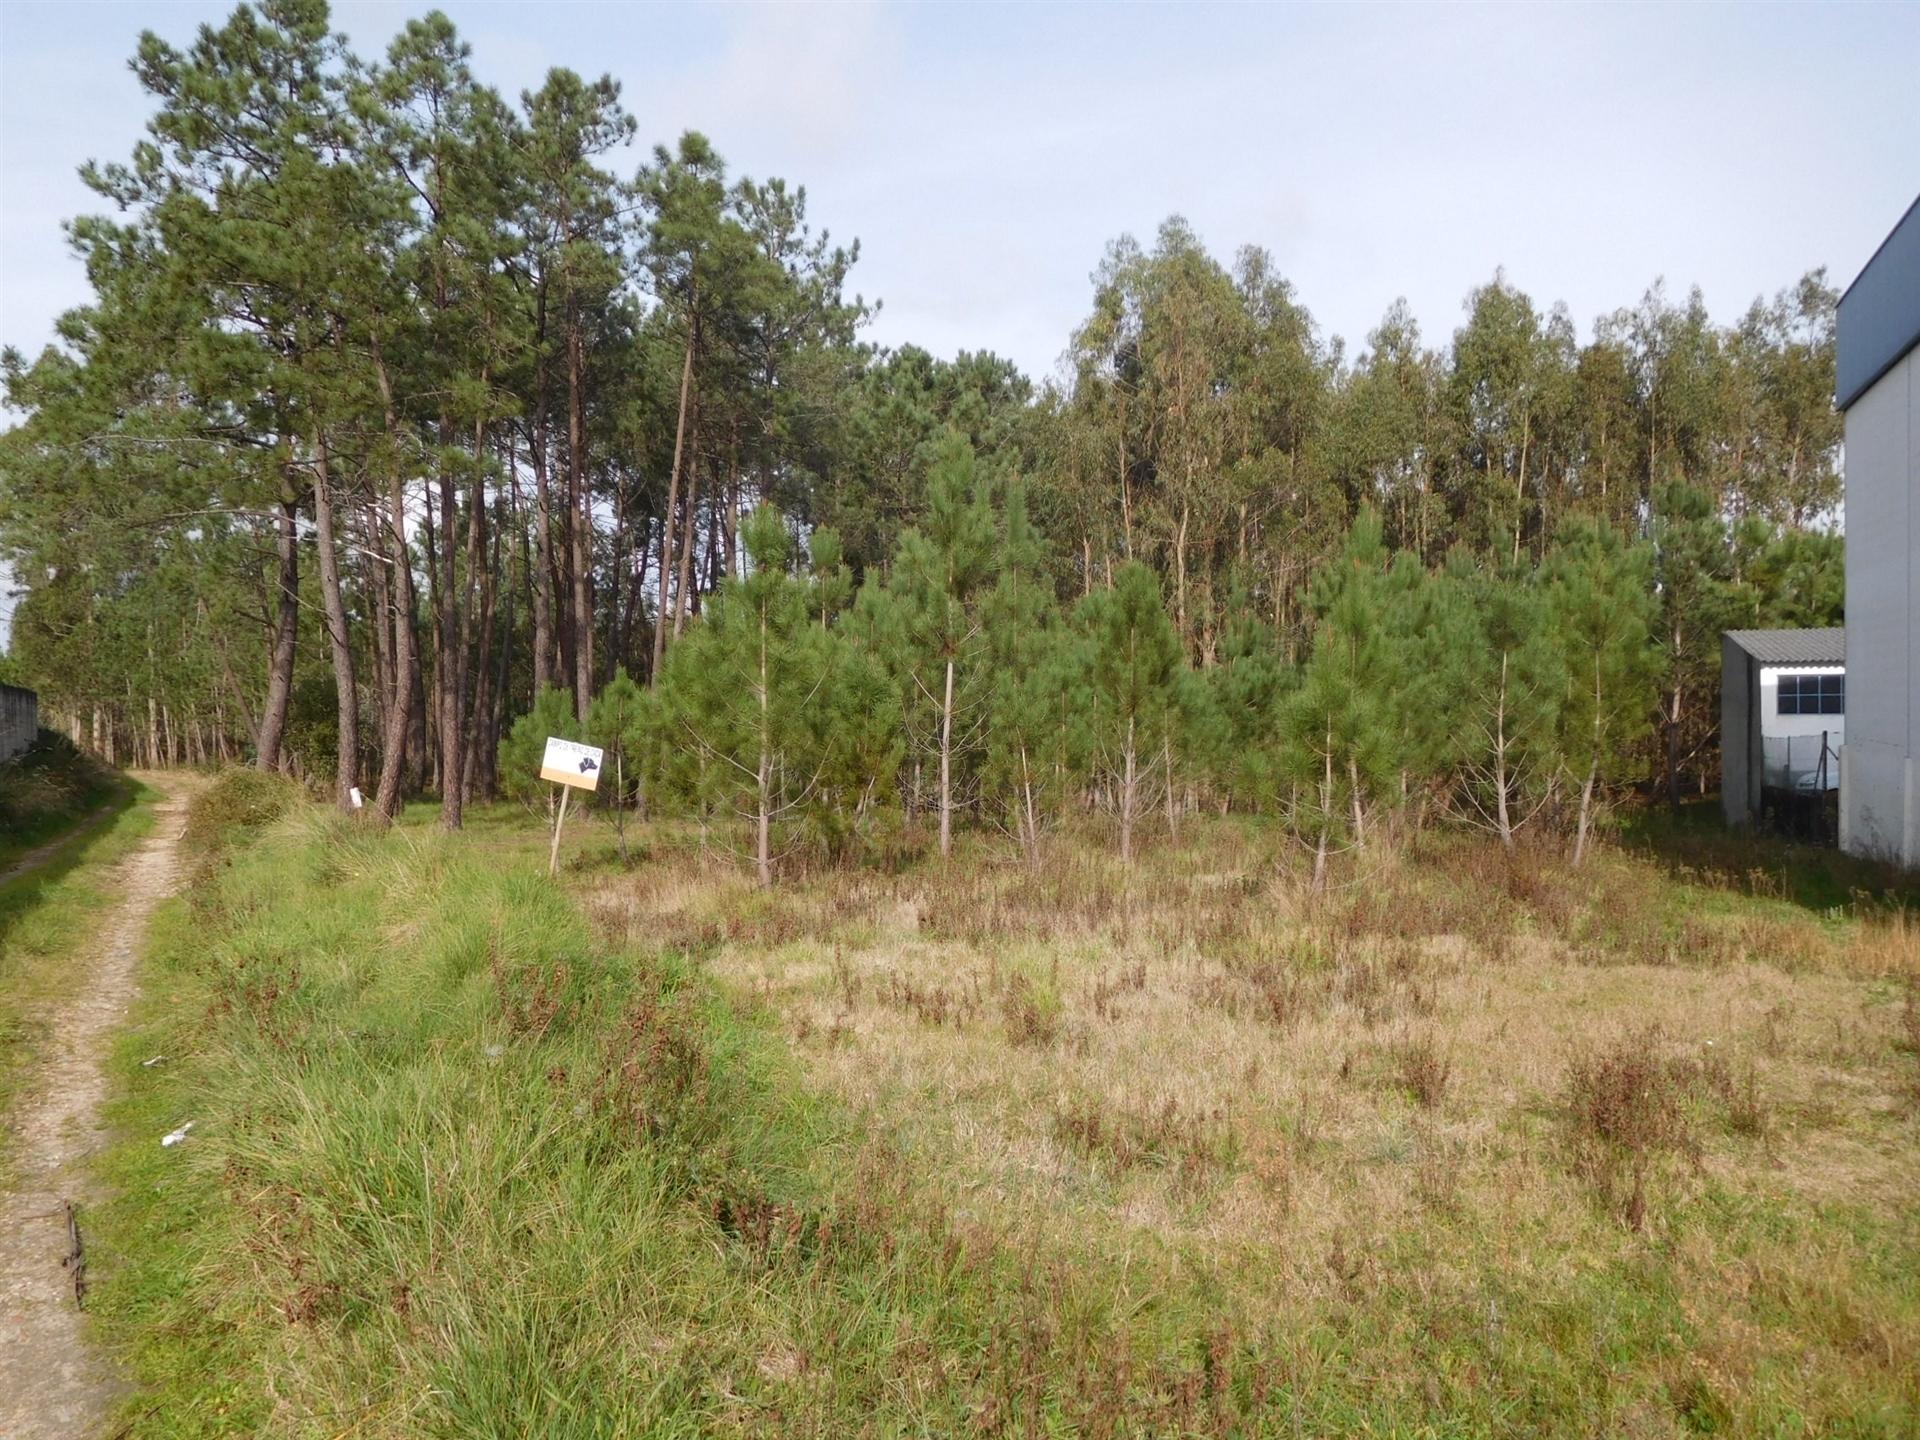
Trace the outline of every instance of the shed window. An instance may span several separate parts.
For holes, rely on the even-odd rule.
[[[1782,675],[1778,682],[1777,714],[1782,715],[1840,715],[1845,713],[1845,674],[1822,675]]]

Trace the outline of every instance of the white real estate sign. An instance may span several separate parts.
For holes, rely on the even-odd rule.
[[[602,749],[554,737],[548,737],[540,773],[541,779],[565,786],[592,791],[596,789],[604,753]]]

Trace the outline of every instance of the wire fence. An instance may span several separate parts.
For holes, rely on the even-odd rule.
[[[1762,737],[1762,783],[1765,788],[1781,789],[1808,795],[1837,790],[1840,784],[1838,747],[1841,737],[1837,733],[1824,731],[1813,735]]]

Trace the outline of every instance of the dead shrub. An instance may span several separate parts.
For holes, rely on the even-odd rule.
[[[1420,1107],[1431,1110],[1439,1108],[1451,1076],[1451,1059],[1429,1034],[1403,1040],[1394,1049],[1394,1061],[1400,1085]]]
[[[1324,988],[1309,980],[1298,967],[1286,961],[1230,959],[1224,971],[1200,976],[1189,990],[1195,1003],[1235,1018],[1249,1018],[1279,1030],[1289,1029],[1316,1008]]]
[[[1125,995],[1143,992],[1146,986],[1147,974],[1145,961],[1140,961],[1110,973],[1103,973],[1095,979],[1091,992],[1091,1004],[1096,1015],[1103,1021],[1113,1021],[1119,1017],[1118,1001]]]
[[[1626,1036],[1607,1049],[1576,1057],[1568,1070],[1567,1106],[1577,1137],[1579,1168],[1597,1185],[1609,1206],[1619,1205],[1625,1222],[1636,1231],[1645,1228],[1649,1179],[1668,1156],[1694,1160],[1699,1154],[1686,1103],[1687,1091],[1697,1072],[1667,1057],[1662,1033],[1652,1029]]]
[[[1171,1097],[1139,1111],[1107,1105],[1081,1096],[1068,1101],[1055,1112],[1053,1128],[1055,1139],[1080,1155],[1120,1171],[1145,1168],[1173,1171],[1183,1183],[1194,1183],[1214,1170],[1229,1168],[1237,1157],[1237,1138],[1222,1109],[1183,1108]]]
[[[494,940],[489,968],[495,989],[499,1013],[512,1037],[539,1040],[563,1017],[569,1025],[578,1015],[578,1003],[569,999],[574,977],[565,961],[556,961],[550,966],[509,964]]]
[[[950,990],[941,984],[918,985],[906,977],[890,973],[875,995],[881,1005],[913,1016],[922,1024],[932,1028],[961,1027],[978,1016],[984,1003],[977,977],[971,990]]]
[[[688,1001],[677,995],[644,992],[629,1004],[610,1034],[591,1092],[592,1109],[623,1121],[636,1136],[657,1139],[675,1137],[694,1145],[704,1138],[703,1130],[715,1120],[712,1107],[705,1103],[710,1062],[702,1038],[702,1028]]]
[[[1460,1206],[1459,1195],[1464,1164],[1461,1146],[1456,1142],[1448,1142],[1428,1133],[1420,1141],[1415,1181],[1417,1194],[1422,1204],[1428,1208],[1446,1214],[1458,1213]]]
[[[1915,1062],[1907,1081],[1907,1099],[1915,1106],[1920,1108],[1920,977],[1912,977],[1907,984],[1901,1019],[1901,1045]]]
[[[1051,1047],[1059,1035],[1061,1009],[1057,994],[1040,986],[1027,975],[1016,973],[1009,978],[1003,991],[1002,1008],[1008,1039],[1014,1046],[1040,1048]]]

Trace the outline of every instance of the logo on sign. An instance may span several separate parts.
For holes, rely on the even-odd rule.
[[[548,737],[540,771],[541,778],[553,783],[591,791],[597,788],[597,778],[602,766],[604,753],[602,749],[555,737]]]

